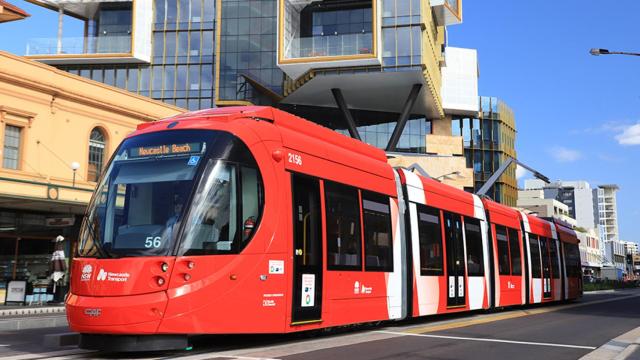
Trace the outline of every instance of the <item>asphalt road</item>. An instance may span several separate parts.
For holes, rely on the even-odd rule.
[[[0,333],[0,358],[22,360],[57,356],[61,358],[114,358],[130,357],[140,359],[149,358],[228,359],[298,359],[302,360],[327,359],[472,359],[476,360],[512,358],[523,359],[578,359],[620,335],[640,326],[640,290],[587,295],[581,300],[574,303],[509,310],[488,314],[483,313],[431,318],[422,320],[324,334],[320,333],[288,335],[250,336],[214,336],[194,339],[192,351],[147,354],[108,354],[91,352],[85,353],[73,347],[61,348],[46,348],[41,343],[46,334],[66,332],[67,328],[53,328]]]

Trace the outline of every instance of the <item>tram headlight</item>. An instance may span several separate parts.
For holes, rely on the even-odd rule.
[[[161,268],[161,269],[163,272],[167,272],[169,268],[169,263],[168,265],[165,261],[165,263],[162,263]]]
[[[157,282],[158,286],[163,286],[165,282],[165,279],[161,277],[157,277]]]

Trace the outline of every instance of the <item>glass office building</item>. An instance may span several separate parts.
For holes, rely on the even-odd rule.
[[[124,60],[117,63],[89,63],[56,65],[62,69],[98,81],[191,110],[214,107],[214,72],[215,50],[214,44],[216,12],[215,0],[153,0],[153,7],[150,62],[141,64]],[[111,5],[105,2],[101,4],[97,16],[100,20],[103,16],[104,8]],[[131,37],[131,19],[129,19],[129,37]],[[101,22],[89,20],[89,24]],[[105,49],[102,53],[112,53]]]
[[[220,21],[219,44],[220,55],[216,67],[219,78],[216,105],[230,105],[248,103],[259,105],[274,105],[282,99],[284,75],[276,64],[277,0],[219,0],[220,6]]]
[[[347,134],[344,113],[336,110],[336,100],[331,96],[333,86],[339,85],[363,141],[381,148],[386,147],[413,85],[422,86],[395,150],[399,152],[426,153],[426,135],[431,134],[432,120],[444,117],[440,94],[441,80],[440,67],[444,61],[445,26],[461,22],[460,12],[443,2],[429,7],[429,3],[417,0],[132,0],[128,1],[59,4],[59,11],[85,20],[85,35],[78,38],[51,38],[49,48],[29,47],[28,55],[72,73],[191,110],[232,105],[274,105]],[[331,79],[332,86],[313,79]],[[50,6],[45,0],[33,0]],[[68,42],[77,47],[65,47]]]
[[[452,136],[462,136],[464,142],[465,156],[467,163],[467,167],[472,167],[474,171],[474,188],[466,190],[475,192],[480,189],[485,182],[503,163],[509,157],[516,158],[515,143],[516,134],[514,113],[503,101],[493,97],[480,97],[481,110],[479,118],[454,116],[452,120]],[[509,206],[516,206],[517,198],[516,164],[512,164],[489,192],[488,195],[495,200]]]

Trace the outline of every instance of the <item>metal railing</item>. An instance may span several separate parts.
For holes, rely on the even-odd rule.
[[[323,57],[326,56],[342,56],[366,54],[373,54],[373,44],[372,33],[357,33],[355,34],[341,34],[296,38],[292,39],[288,51],[287,58],[291,59],[296,58]]]
[[[124,35],[122,36],[109,36],[87,37],[63,37],[62,39],[54,38],[33,38],[28,41],[26,51],[26,55],[49,55],[72,54],[93,54],[116,53],[129,53],[131,50],[131,35]]]

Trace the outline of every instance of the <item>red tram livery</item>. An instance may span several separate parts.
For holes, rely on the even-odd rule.
[[[81,334],[81,347],[120,350],[176,349],[186,347],[188,334],[285,333],[354,324],[571,299],[581,296],[580,261],[576,235],[569,227],[534,217],[406,170],[389,167],[385,152],[271,107],[234,107],[188,113],[167,120],[143,124],[120,145],[98,185],[83,222],[77,257],[73,260],[71,292],[66,302],[70,327]]]

